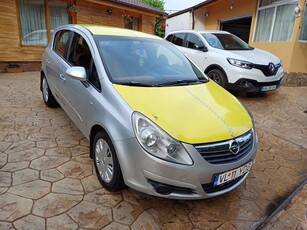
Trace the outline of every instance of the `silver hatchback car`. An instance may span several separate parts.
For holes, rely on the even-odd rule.
[[[83,26],[77,25],[68,25],[57,28],[54,32],[52,39],[43,56],[41,74],[41,87],[44,103],[50,107],[61,106],[76,125],[90,142],[90,157],[94,159],[94,163],[98,179],[104,187],[110,191],[117,191],[127,186],[145,193],[161,197],[179,199],[199,199],[217,196],[234,189],[244,181],[253,165],[257,150],[257,137],[251,116],[244,106],[233,96],[217,84],[209,79],[172,44],[152,35],[130,30],[92,25]]]

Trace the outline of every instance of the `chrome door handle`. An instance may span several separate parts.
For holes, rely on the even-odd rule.
[[[45,59],[48,64],[52,63],[51,62],[50,59]]]
[[[60,79],[61,77],[62,81],[66,81],[66,77],[62,74],[60,74]]]

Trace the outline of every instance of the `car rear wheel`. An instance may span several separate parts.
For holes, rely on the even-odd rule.
[[[212,69],[214,70],[210,70],[207,74],[208,77],[224,88],[227,88],[228,83],[226,75],[221,70],[217,69]]]
[[[48,107],[57,107],[58,105],[58,104],[53,95],[51,91],[50,90],[47,80],[45,76],[43,76],[42,79],[42,94],[44,102]]]
[[[112,143],[109,137],[103,132],[98,132],[95,136],[93,142],[93,148],[91,148],[93,152],[94,161],[97,177],[99,181],[103,187],[110,191],[119,191],[124,187],[124,183],[119,163]]]

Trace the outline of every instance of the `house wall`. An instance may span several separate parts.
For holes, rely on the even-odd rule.
[[[19,31],[19,22],[17,10],[16,1],[8,0],[0,0],[0,32],[1,30],[0,37],[0,62],[26,62],[35,60],[36,61],[40,61],[44,47],[32,47],[30,48],[25,46],[21,46]]]
[[[252,21],[249,42],[250,45],[256,48],[262,49],[272,53],[281,58],[285,72],[302,72],[307,73],[307,43],[299,42],[298,41],[300,30],[300,26],[303,19],[303,11],[305,7],[305,0],[300,0],[300,5],[302,8],[302,12],[300,17],[296,19],[295,23],[294,28],[293,38],[291,42],[254,42],[253,40],[255,28],[257,11],[258,0],[252,0],[248,1],[244,0],[227,0],[223,1],[219,1],[218,3],[214,3],[202,8],[204,11],[208,11],[209,16],[204,18],[206,30],[218,30],[220,27],[220,20],[235,18],[241,16],[248,15],[252,15]],[[233,9],[229,9],[232,2],[233,4]]]
[[[19,20],[19,15],[17,9],[17,0],[0,0],[0,46],[0,72],[5,72],[5,68],[8,63],[16,62],[22,64],[26,70],[31,69],[30,63],[34,63],[35,70],[39,69],[41,58],[45,47],[41,46],[22,46],[20,41]],[[73,23],[84,24],[98,24],[124,28],[124,22],[123,24],[122,14],[126,13],[131,14],[139,19],[138,30],[144,32],[152,34],[154,33],[155,19],[158,15],[152,13],[139,10],[128,6],[112,4],[108,1],[96,1],[102,4],[95,3],[91,0],[85,1],[77,0],[77,5],[80,9],[77,17],[73,19]],[[107,14],[107,9],[112,9],[113,11],[111,15]],[[71,2],[67,0],[62,0],[65,2]]]
[[[188,12],[184,13],[175,17],[167,19],[166,22],[167,26],[166,27],[166,34],[172,31],[179,30],[188,29],[192,29],[192,17],[191,12]]]

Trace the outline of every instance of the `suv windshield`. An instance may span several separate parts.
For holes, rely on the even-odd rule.
[[[252,50],[253,48],[239,38],[231,34],[211,33],[202,33],[203,38],[204,37],[211,47],[219,49],[230,50]]]
[[[113,83],[120,84],[124,84],[138,86],[164,86],[190,84],[199,84],[208,81],[204,74],[179,51],[171,44],[163,40],[139,38],[112,36],[95,36],[95,39],[100,55],[108,73],[110,79]]]

